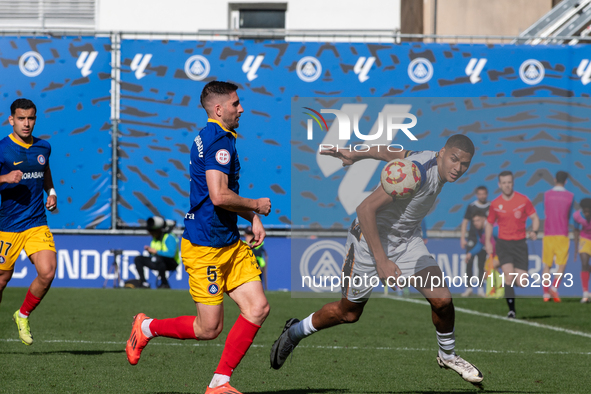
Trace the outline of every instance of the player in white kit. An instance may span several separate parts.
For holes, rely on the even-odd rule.
[[[446,182],[455,182],[467,171],[474,153],[474,145],[468,137],[458,134],[450,137],[441,151],[403,151],[399,152],[379,151],[375,147],[366,152],[330,151],[326,153],[342,160],[345,167],[359,160],[369,158],[387,161],[403,158],[416,162],[421,170],[422,186],[412,198],[407,200],[394,200],[379,186],[357,207],[357,216],[349,230],[346,246],[347,255],[342,269],[345,277],[341,300],[324,305],[321,309],[301,321],[294,318],[287,321],[282,333],[273,345],[271,352],[271,367],[279,369],[293,350],[302,339],[319,330],[345,323],[354,323],[359,319],[373,289],[370,280],[351,280],[356,277],[378,277],[382,282],[392,284],[395,279],[413,277],[418,278],[409,282],[430,302],[439,348],[437,360],[440,367],[454,370],[467,381],[478,385],[483,379],[482,373],[473,365],[454,353],[455,344],[454,327],[455,313],[450,291],[444,283],[432,287],[431,277],[442,277],[441,270],[427,249],[422,239],[421,222],[430,210]]]

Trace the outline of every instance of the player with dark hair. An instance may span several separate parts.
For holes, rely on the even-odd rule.
[[[505,296],[509,307],[508,318],[516,318],[514,285],[522,287],[522,280],[526,278],[529,261],[528,248],[526,241],[526,221],[529,217],[532,222],[532,229],[528,234],[533,241],[537,238],[537,232],[539,228],[539,219],[531,201],[524,195],[514,191],[514,177],[512,171],[503,171],[498,176],[498,184],[502,194],[492,201],[486,225],[485,245],[488,255],[493,255],[493,246],[490,240],[493,232],[493,226],[497,221],[499,229],[499,234],[496,246],[496,252],[504,275],[505,287]]]
[[[32,135],[36,121],[36,108],[33,102],[27,99],[16,99],[11,106],[11,114],[8,119],[13,129],[12,133],[0,141],[0,194],[2,199],[0,207],[0,302],[5,287],[12,277],[16,262],[23,248],[36,269],[38,275],[31,284],[21,308],[13,313],[13,319],[16,323],[21,341],[26,345],[33,344],[33,337],[30,330],[29,316],[39,304],[49,289],[55,275],[56,265],[56,252],[52,234],[47,225],[45,210],[54,211],[58,205],[49,163],[51,148],[49,143]],[[43,203],[43,190],[47,192],[47,203]]]
[[[301,321],[294,318],[288,320],[281,335],[271,347],[271,366],[275,369],[281,368],[288,356],[302,339],[318,331],[341,324],[357,322],[372,292],[371,281],[363,280],[360,284],[353,281],[353,277],[377,278],[391,286],[393,278],[416,276],[424,280],[409,281],[430,303],[439,351],[436,359],[440,367],[452,369],[466,380],[476,384],[482,381],[483,376],[476,367],[455,354],[455,336],[454,331],[455,313],[451,294],[445,283],[440,286],[431,286],[426,279],[435,276],[441,277],[442,272],[422,240],[421,221],[430,211],[445,183],[457,181],[468,169],[474,152],[472,141],[464,135],[453,135],[439,152],[429,151],[416,152],[404,150],[400,152],[377,151],[375,147],[366,152],[349,152],[345,150],[329,150],[324,153],[342,160],[344,166],[362,159],[371,158],[387,161],[403,158],[413,161],[421,168],[423,187],[409,200],[395,200],[379,186],[357,208],[357,217],[349,229],[346,246],[347,255],[343,266],[344,284],[340,301],[330,303]]]
[[[488,217],[488,212],[490,204],[487,200],[488,196],[488,189],[484,186],[478,186],[475,191],[477,199],[468,205],[461,226],[460,242],[462,249],[465,249],[467,254],[471,256],[466,255],[466,274],[468,278],[472,277],[474,273],[473,271],[474,259],[477,260],[479,276],[484,272],[484,267],[486,260],[486,251],[483,247],[478,253],[469,253],[475,246],[478,242],[479,237],[475,228],[472,222],[473,217],[477,214],[482,214]],[[467,290],[461,295],[465,297],[472,294],[472,288],[468,282]],[[483,287],[478,287],[478,293],[481,297],[485,295]],[[469,224],[468,238],[466,241],[466,230]]]
[[[257,214],[268,215],[272,206],[269,198],[250,199],[239,197],[239,178],[240,164],[236,148],[237,129],[243,109],[236,92],[237,86],[231,83],[214,81],[205,86],[201,97],[204,108],[209,118],[207,124],[195,139],[191,148],[190,174],[191,178],[190,209],[185,218],[185,230],[181,243],[181,256],[189,278],[190,292],[197,308],[197,316],[184,316],[168,319],[152,319],[141,313],[135,316],[130,337],[126,347],[128,361],[133,365],[138,363],[142,350],[153,337],[160,336],[181,339],[213,340],[221,333],[223,326],[223,299],[226,292],[237,304],[241,313],[228,335],[220,361],[213,378],[206,390],[207,394],[240,393],[229,384],[231,375],[251,345],[256,334],[269,313],[269,306],[259,277],[261,272],[250,247],[240,239],[237,223],[238,215],[252,223],[254,238],[253,247],[260,245],[265,237],[265,231]]]
[[[558,292],[561,277],[565,270],[568,258],[570,241],[568,237],[569,229],[569,221],[572,214],[574,199],[574,194],[564,188],[568,177],[568,173],[561,171],[557,171],[555,178],[555,186],[544,193],[544,209],[545,213],[543,247],[542,260],[544,264],[543,269],[543,275],[548,276],[554,262],[557,266],[557,271],[560,275],[555,276],[554,282],[551,287],[543,283],[543,301],[548,302],[551,298],[556,302],[561,302]]]
[[[589,281],[591,269],[589,262],[591,254],[591,198],[583,198],[580,203],[580,210],[576,211],[573,216],[575,227],[574,235],[575,247],[575,254],[574,261],[577,261],[577,254],[579,254],[581,258],[581,278],[583,293],[581,303],[588,303],[590,300],[589,285]]]

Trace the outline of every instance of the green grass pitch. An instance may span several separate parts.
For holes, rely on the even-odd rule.
[[[194,314],[195,307],[187,291],[163,290],[95,289],[52,289],[30,319],[35,342],[32,346],[25,346],[19,341],[11,315],[22,303],[27,289],[10,287],[5,290],[0,310],[0,393],[203,393],[218,363],[226,336],[238,313],[236,306],[228,298],[225,304],[225,329],[217,340],[199,342],[157,338],[150,342],[137,366],[130,366],[125,358],[124,346],[130,332],[132,316],[140,311],[157,318]],[[303,341],[280,372],[269,368],[269,349],[289,317],[303,318],[322,306],[328,300],[292,298],[290,293],[268,292],[271,313],[246,356],[232,377],[232,384],[244,393],[309,394],[390,393],[467,393],[480,391],[451,371],[439,369],[435,360],[437,345],[428,305],[379,297],[370,300],[360,321],[356,324],[336,327],[316,334]],[[484,375],[484,393],[591,393],[591,304],[581,305],[578,299],[564,299],[561,304],[544,303],[539,299],[517,299],[518,320],[538,325],[523,324],[503,319],[507,309],[504,300],[456,299],[456,352],[479,367]]]

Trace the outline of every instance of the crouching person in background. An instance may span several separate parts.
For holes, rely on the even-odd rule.
[[[177,222],[166,220],[161,217],[156,216],[148,219],[147,224],[148,231],[152,237],[151,244],[143,247],[151,256],[137,256],[134,260],[139,279],[136,287],[149,288],[150,286],[145,278],[144,267],[158,271],[160,282],[159,288],[170,288],[166,275],[166,271],[175,271],[180,261],[178,249],[178,240],[171,232]]]

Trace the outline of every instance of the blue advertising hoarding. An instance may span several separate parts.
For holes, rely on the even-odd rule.
[[[54,235],[57,252],[57,265],[56,274],[52,287],[94,288],[111,287],[118,285],[115,272],[113,250],[121,250],[122,254],[117,261],[122,281],[137,279],[137,272],[133,263],[134,256],[147,255],[144,251],[144,245],[150,245],[151,236],[109,235]],[[269,256],[267,267],[268,281],[267,286],[269,290],[288,290],[290,286],[289,256],[290,240],[286,238],[277,238],[269,237],[263,242]],[[17,261],[14,270],[14,275],[8,285],[14,287],[28,287],[36,276],[36,270],[23,251]],[[168,279],[172,289],[189,289],[188,276],[181,263],[176,271],[169,272]],[[157,272],[145,269],[146,279],[154,289],[157,282]]]
[[[553,187],[556,172],[562,170],[570,174],[566,189],[573,191],[576,203],[591,193],[591,179],[586,164],[590,153],[591,120],[588,116],[591,100],[584,98],[428,98],[423,97],[369,98],[342,98],[333,100],[327,109],[322,98],[299,98],[292,101],[292,224],[294,228],[347,228],[355,216],[355,209],[379,184],[381,171],[387,163],[374,160],[363,160],[343,169],[341,160],[319,153],[335,147],[346,152],[351,145],[356,152],[366,151],[373,145],[381,145],[382,150],[439,151],[452,134],[466,134],[475,144],[475,153],[468,171],[457,181],[445,185],[427,219],[427,228],[431,230],[456,230],[460,227],[467,205],[475,199],[474,192],[479,185],[487,186],[490,201],[500,194],[496,178],[501,171],[511,170],[515,178],[515,190],[529,197],[541,218],[545,218],[543,199],[544,192]],[[340,140],[341,126],[336,114],[350,123],[349,137]],[[413,127],[406,127],[405,134],[399,126],[389,127],[392,122],[399,125],[413,125],[412,115],[416,121]],[[358,137],[376,138],[381,131],[379,138],[366,141]],[[324,120],[329,124],[327,131]],[[359,132],[351,130],[356,126]]]
[[[291,256],[292,260],[291,269],[291,292],[296,297],[340,297],[340,285],[343,281],[342,268],[346,253],[345,244],[346,238],[309,239],[305,238],[294,238],[292,242]],[[429,251],[441,269],[444,276],[441,280],[445,282],[455,297],[466,290],[464,276],[466,272],[465,251],[460,248],[459,240],[454,238],[446,239],[429,239],[427,246]],[[517,296],[542,297],[542,273],[543,264],[541,259],[542,247],[542,241],[537,241],[528,241],[529,261],[528,277],[522,288],[517,288],[516,292]],[[561,296],[569,297],[576,297],[582,294],[579,262],[574,262],[573,246],[571,241],[569,260],[559,290]],[[479,272],[475,263],[474,275],[471,284],[478,285],[489,279],[487,273]],[[376,281],[376,286],[373,292],[378,295],[384,292],[384,286]],[[428,285],[439,283],[437,278],[430,278]],[[413,295],[420,296],[415,290],[411,289]],[[555,270],[551,270],[552,279],[556,278],[554,274]]]
[[[49,225],[53,228],[84,229],[89,228],[106,229],[111,227],[111,112],[111,55],[110,38],[42,38],[0,37],[0,68],[2,75],[0,86],[0,113],[3,137],[13,132],[8,120],[11,102],[19,98],[27,98],[33,101],[37,108],[37,119],[33,135],[49,142],[52,148],[50,163],[53,179],[58,196],[58,209],[48,215]]]
[[[323,175],[314,161],[315,149],[293,134],[306,129],[306,119],[297,101],[310,97],[312,108],[335,108],[372,98],[381,98],[397,105],[412,105],[419,122],[415,130],[418,141],[409,142],[400,136],[395,140],[406,148],[416,150],[438,150],[449,135],[462,132],[472,138],[478,147],[471,171],[455,188],[462,200],[442,198],[428,219],[429,230],[453,230],[459,228],[464,208],[473,196],[474,187],[484,182],[494,195],[496,188],[495,175],[503,169],[516,168],[517,189],[531,198],[539,209],[541,192],[551,186],[553,173],[559,169],[572,172],[576,180],[572,184],[577,200],[591,190],[582,162],[589,153],[589,120],[584,114],[588,107],[588,84],[591,80],[591,68],[582,46],[547,46],[541,47],[498,45],[314,43],[261,41],[217,42],[122,40],[121,161],[119,213],[122,225],[139,226],[149,215],[158,214],[180,221],[188,208],[188,175],[189,151],[197,132],[207,123],[206,114],[198,102],[203,85],[212,80],[227,80],[239,85],[239,97],[246,112],[242,115],[237,144],[242,164],[241,191],[248,197],[270,196],[274,209],[265,222],[269,227],[344,228],[350,220],[351,207],[342,206],[341,195],[319,198],[316,194],[328,193],[346,175],[342,170]],[[361,130],[370,130],[380,109],[370,108],[360,117]],[[375,185],[375,171],[369,171],[358,194],[363,195]],[[304,202],[302,212],[292,212],[290,204]],[[311,191],[300,179],[318,183]],[[334,125],[334,117],[327,116],[326,129]],[[529,102],[523,97],[538,98]]]

